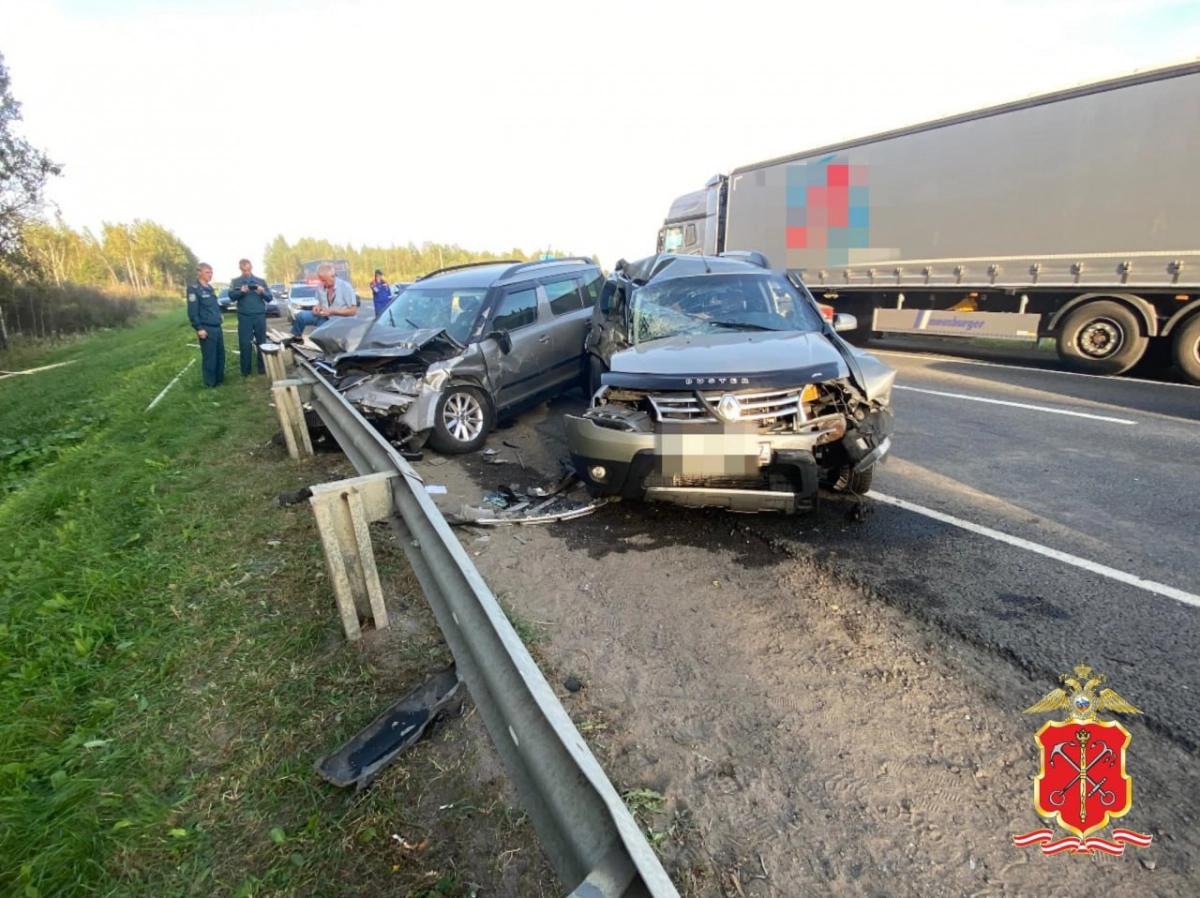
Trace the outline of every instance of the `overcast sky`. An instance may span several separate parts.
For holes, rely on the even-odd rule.
[[[914,0],[886,2],[608,0],[604,2],[423,0],[0,0],[0,44],[24,113],[23,133],[65,166],[48,195],[75,228],[145,217],[169,227],[224,276],[244,254],[259,264],[265,244],[277,234],[383,246],[429,240],[498,251],[549,247],[599,256],[603,265],[652,253],[657,230],[673,198],[738,165],[1141,68],[1193,58],[1200,50],[1200,0]]]

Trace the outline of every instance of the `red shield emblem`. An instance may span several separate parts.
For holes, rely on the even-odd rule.
[[[1131,734],[1117,721],[1093,721],[1088,722],[1058,721],[1047,722],[1037,733],[1036,740],[1040,750],[1041,766],[1034,784],[1034,801],[1037,812],[1082,839],[1106,826],[1110,820],[1125,815],[1132,807],[1132,778],[1125,773],[1126,750],[1131,740]]]

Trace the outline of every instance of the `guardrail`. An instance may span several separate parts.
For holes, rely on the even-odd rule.
[[[509,622],[499,604],[426,491],[421,477],[311,365],[298,359],[309,401],[360,474],[392,473],[393,526],[493,742],[537,832],[542,845],[563,884],[575,884],[569,898],[678,898],[678,893],[634,819]]]

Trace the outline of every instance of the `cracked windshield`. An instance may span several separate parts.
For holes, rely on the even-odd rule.
[[[792,331],[820,331],[821,324],[817,314],[786,280],[778,277],[714,274],[701,279],[691,278],[652,283],[634,290],[631,304],[633,340],[638,343],[681,335],[711,333],[733,330]]]
[[[402,329],[446,329],[458,342],[465,342],[471,332],[486,293],[486,289],[422,288],[412,286],[394,300],[384,313],[381,320],[390,326]]]

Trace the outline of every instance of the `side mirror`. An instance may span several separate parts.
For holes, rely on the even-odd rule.
[[[854,315],[846,313],[836,313],[832,323],[834,331],[839,332],[857,329],[858,325],[856,317]]]
[[[500,329],[487,334],[487,338],[496,340],[501,350],[505,354],[509,354],[512,350],[512,343],[510,334],[505,330]]]

